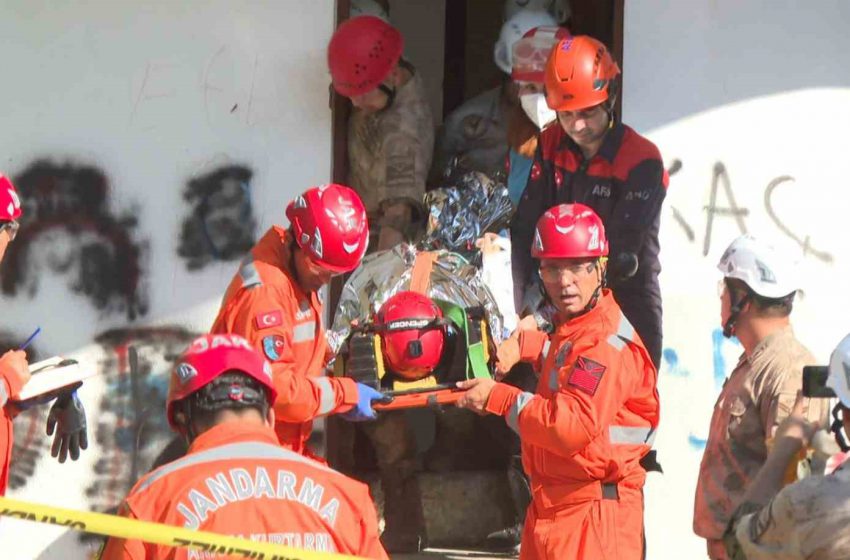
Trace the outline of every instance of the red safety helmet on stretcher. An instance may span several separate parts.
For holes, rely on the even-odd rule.
[[[381,333],[382,350],[388,366],[401,377],[407,380],[418,380],[432,373],[441,360],[445,341],[445,327],[441,320],[443,316],[441,309],[428,297],[418,292],[402,291],[389,298],[382,306],[377,314],[376,323]]]

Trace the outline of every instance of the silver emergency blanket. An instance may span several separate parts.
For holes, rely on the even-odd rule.
[[[443,187],[427,192],[424,198],[424,204],[428,211],[425,236],[418,246],[428,250],[443,249],[460,253],[468,256],[475,251],[475,241],[487,232],[496,232],[507,226],[513,211],[513,207],[506,185],[500,178],[492,179],[482,172],[472,171],[461,174],[447,172]]]
[[[417,250],[410,245],[401,244],[390,250],[369,255],[349,278],[342,291],[332,327],[327,333],[328,341],[334,353],[338,352],[351,330],[350,325],[353,320],[363,323],[371,319],[385,301],[394,294],[409,289]],[[497,344],[510,333],[504,332],[504,323],[493,296],[481,280],[480,271],[465,260],[460,254],[439,250],[431,271],[428,296],[466,307],[483,306],[494,341]]]

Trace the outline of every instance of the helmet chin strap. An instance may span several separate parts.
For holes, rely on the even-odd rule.
[[[733,337],[735,324],[738,319],[745,305],[749,300],[749,294],[743,296],[740,300],[731,305],[730,314],[727,320],[723,326],[723,333],[724,337],[729,338]],[[730,292],[730,299],[731,297],[731,290]]]
[[[844,427],[842,419],[839,413],[841,407],[840,403],[835,405],[832,412],[833,420],[832,424],[830,426],[830,430],[833,435],[835,440],[842,452],[846,452],[850,451],[850,445],[848,445],[843,429]]]
[[[387,104],[379,111],[386,111],[392,106],[396,96],[396,92],[397,88],[391,88],[383,83],[378,86],[378,89],[384,93],[387,97]]]

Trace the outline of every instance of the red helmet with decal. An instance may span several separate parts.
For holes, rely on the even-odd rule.
[[[369,231],[365,208],[360,198],[354,190],[346,186],[333,184],[310,188],[287,206],[286,215],[290,222],[296,243],[319,265],[335,272],[349,272],[357,267],[366,251],[369,238]]]
[[[435,369],[441,360],[445,339],[445,330],[441,320],[443,316],[440,308],[428,297],[418,292],[402,291],[389,298],[381,307],[378,313],[376,322],[382,332],[382,350],[390,369],[407,380],[417,380],[427,376]]]
[[[534,240],[532,246],[532,256],[541,259],[604,257],[608,255],[608,242],[602,220],[591,208],[583,204],[563,204],[550,208],[540,217],[536,225]]]
[[[243,337],[233,334],[208,334],[195,339],[184,353],[178,358],[172,371],[166,402],[167,420],[174,430],[181,431],[174,418],[175,404],[200,390],[228,371],[235,370],[252,378],[265,388],[269,407],[276,401],[277,393],[272,383],[271,366]],[[242,399],[242,388],[232,386],[229,397],[237,401]]]
[[[387,77],[401,57],[403,49],[403,39],[401,33],[387,22],[375,16],[365,15],[352,18],[342,23],[333,35],[328,46],[327,58],[334,89],[343,96],[352,97],[364,94],[377,88]]]
[[[22,214],[21,203],[17,192],[11,181],[4,175],[0,173],[0,221],[8,221],[17,220]]]
[[[547,104],[554,111],[577,111],[598,105],[614,98],[612,87],[615,79],[620,73],[620,69],[603,43],[589,36],[581,35],[560,40],[548,57],[545,73],[545,81]]]

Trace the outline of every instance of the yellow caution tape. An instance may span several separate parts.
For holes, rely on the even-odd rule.
[[[65,509],[0,497],[0,515],[18,519],[62,526],[70,529],[112,537],[136,540],[168,546],[195,548],[210,553],[257,560],[359,560],[353,556],[331,553],[309,551],[281,545],[244,539],[210,532],[198,531],[162,524],[130,519],[114,515]]]

